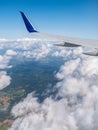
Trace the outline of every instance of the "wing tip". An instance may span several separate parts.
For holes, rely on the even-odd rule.
[[[22,11],[19,11],[25,24],[26,28],[27,29],[29,33],[38,33],[38,32],[32,25],[26,16]]]

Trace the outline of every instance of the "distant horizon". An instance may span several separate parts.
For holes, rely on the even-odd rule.
[[[29,37],[24,37],[10,38],[11,37],[7,38],[0,38],[0,42],[7,42],[12,41],[16,41],[21,40],[19,41],[24,40],[36,40],[40,41],[38,40],[45,41],[58,41],[60,40],[49,39],[44,37],[36,36],[36,33],[34,36],[32,32],[32,37],[28,36]],[[89,40],[98,41],[98,39],[92,39],[88,38],[90,39],[85,38],[83,39],[84,38],[76,37],[70,37],[73,38],[78,38],[79,39],[80,38],[81,41],[81,39],[84,40]],[[58,36],[60,36],[59,34]],[[68,38],[70,38],[69,36]],[[61,37],[62,37],[62,36],[61,35]],[[64,37],[64,36],[63,35],[63,37]],[[66,36],[65,35],[65,37],[66,37]]]

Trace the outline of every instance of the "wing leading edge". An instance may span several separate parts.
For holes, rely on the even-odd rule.
[[[22,17],[25,24],[26,28],[27,29],[29,33],[34,33],[40,36],[43,36],[47,38],[59,41],[61,41],[61,44],[55,44],[58,46],[73,47],[83,46],[90,47],[94,49],[98,50],[98,41],[96,40],[86,40],[85,38],[85,40],[77,38],[66,37],[64,36],[53,35],[49,34],[41,33],[35,29],[27,18],[24,13],[20,11]],[[91,53],[87,52],[89,53],[85,53],[83,54],[90,55],[94,55],[90,52]]]

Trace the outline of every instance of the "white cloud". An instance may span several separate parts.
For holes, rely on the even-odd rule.
[[[70,105],[71,105],[71,109],[75,119],[79,127],[79,130],[86,129],[93,130],[97,130],[98,128],[98,119],[96,118],[98,111],[98,70],[97,72],[98,59],[95,57],[87,57],[85,58],[81,56],[80,58],[69,61],[62,66],[60,70],[57,74],[57,78],[61,80],[61,81],[55,86],[59,88],[59,93],[57,94],[67,100]]]
[[[39,60],[47,56],[50,52],[52,48],[52,43],[49,42],[45,40],[44,41],[39,39],[27,38],[22,38],[24,39],[19,39],[11,41],[7,41],[6,40],[7,44],[4,44],[2,41],[2,47],[0,44],[1,48],[2,49],[6,48],[7,52],[6,51],[6,55],[10,56],[15,55],[22,57],[22,56],[28,58],[34,58],[35,60]],[[16,52],[17,50],[17,54]]]
[[[12,111],[13,115],[17,118],[17,117],[19,118],[15,121],[10,129],[11,130],[17,129],[18,130],[40,130],[55,130],[53,129],[60,130],[67,130],[69,128],[71,130],[71,129],[76,130],[77,128],[76,123],[74,119],[75,118],[71,116],[66,109],[67,101],[62,99],[62,100],[57,102],[53,100],[50,98],[45,100],[43,104],[38,103],[36,98],[32,97],[32,94],[29,94],[25,100],[14,107]],[[72,125],[69,124],[71,123]]]
[[[18,53],[20,57],[21,56],[28,58],[34,58],[36,60],[41,60],[43,58],[47,57],[50,52],[52,48],[52,44],[49,44],[51,43],[45,40],[43,41],[39,39],[38,40],[36,39],[26,39],[28,38],[24,39],[21,41],[22,40],[17,40],[21,43],[19,45],[18,41],[17,44],[15,46],[16,49],[20,49],[22,50]]]
[[[10,85],[10,82],[11,82],[11,77],[7,75],[7,72],[6,71],[2,71],[2,69],[6,69],[6,68],[9,68],[8,63],[9,62],[9,59],[7,59],[1,56],[0,56],[0,69],[1,69],[1,71],[0,71],[0,90],[1,90],[9,85]],[[4,59],[3,58],[4,58]]]
[[[1,52],[0,59],[0,90],[1,90],[8,86],[9,84],[10,86],[11,81],[11,77],[7,75],[6,69],[12,66],[9,66],[9,63],[12,57],[12,56],[16,55],[15,51],[11,50],[6,50],[5,47],[5,43],[7,40],[2,39],[1,41],[0,39],[1,45],[0,43],[0,47],[3,51],[4,48],[5,53],[2,54]]]
[[[14,51],[9,49],[9,50],[6,51],[6,55],[10,56],[14,56],[18,54]]]
[[[9,57],[5,55],[0,55],[0,69],[4,69],[10,67],[8,65],[11,58],[12,57]]]
[[[5,71],[1,71],[0,74],[0,90],[1,90],[6,87],[10,84],[11,80],[10,75],[9,77]]]
[[[8,39],[0,39],[0,42],[4,42],[8,41]]]
[[[27,58],[34,58],[35,60],[39,60],[47,56],[50,53],[50,50],[51,50],[51,45],[50,45],[48,43],[46,44],[46,43],[42,43],[40,42],[40,44],[38,43],[37,47],[34,48],[34,49],[32,48],[32,51],[25,51],[23,52],[23,56],[27,57]],[[41,44],[41,45],[40,45]],[[39,45],[39,46],[38,45]]]

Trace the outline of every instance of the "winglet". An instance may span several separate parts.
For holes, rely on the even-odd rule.
[[[28,32],[32,33],[37,32],[39,31],[36,31],[29,21],[25,15],[21,10],[20,12],[22,17],[25,24],[26,28],[28,31]]]

